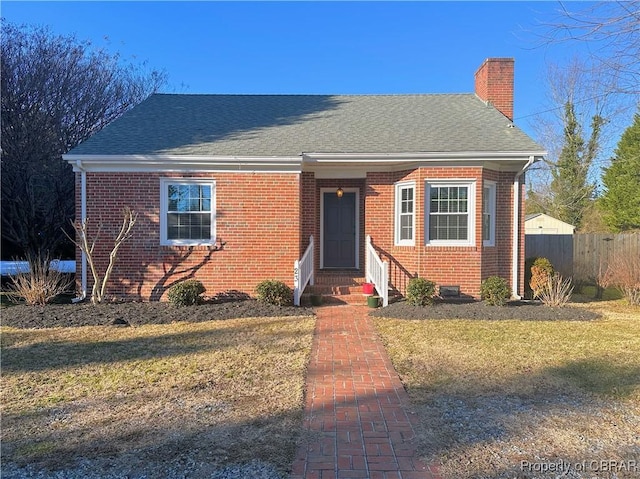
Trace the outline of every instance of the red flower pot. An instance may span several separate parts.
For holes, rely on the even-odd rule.
[[[364,283],[363,286],[363,294],[366,295],[373,295],[374,291],[374,284],[372,283]]]

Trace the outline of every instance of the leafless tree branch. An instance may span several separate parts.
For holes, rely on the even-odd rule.
[[[89,42],[78,41],[75,37],[54,35],[49,29],[19,26],[3,21],[2,28],[0,85],[2,113],[1,132],[2,237],[22,253],[40,254],[40,250],[54,252],[64,241],[63,228],[68,228],[70,219],[74,217],[75,181],[71,167],[61,159],[62,155],[98,131],[160,87],[165,82],[165,73],[147,70],[145,65],[124,62],[118,55],[94,48]]]

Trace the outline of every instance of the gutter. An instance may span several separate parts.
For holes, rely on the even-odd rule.
[[[513,217],[512,258],[512,296],[519,301],[522,297],[518,293],[519,271],[519,266],[520,246],[519,242],[520,230],[519,220],[520,214],[520,178],[530,166],[538,160],[538,157],[531,155],[523,168],[516,173],[514,180],[514,194]]]
[[[84,222],[87,216],[87,200],[86,189],[87,185],[86,176],[86,171],[82,163],[82,160],[78,159],[76,161],[74,170],[80,172],[81,176],[81,221]],[[77,303],[86,299],[87,291],[87,258],[85,252],[81,252],[81,290],[80,295],[72,299],[72,303]]]
[[[319,163],[335,161],[345,161],[371,163],[372,162],[394,162],[428,160],[438,160],[461,159],[479,160],[496,159],[520,161],[525,157],[538,157],[547,153],[531,149],[531,151],[453,151],[398,152],[380,153],[368,152],[354,152],[334,153],[312,152],[302,152],[303,162],[315,162]]]

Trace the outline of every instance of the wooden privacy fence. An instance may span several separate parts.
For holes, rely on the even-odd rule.
[[[600,271],[604,271],[610,260],[617,256],[625,258],[638,257],[640,253],[640,233],[616,234],[592,233],[564,235],[525,235],[525,250],[526,258],[537,256],[545,257],[549,259],[556,270],[565,277],[570,276],[575,280],[590,281],[597,277]]]

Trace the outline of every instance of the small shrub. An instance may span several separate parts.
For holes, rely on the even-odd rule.
[[[547,282],[542,288],[539,293],[539,298],[545,305],[555,307],[562,307],[569,301],[574,289],[570,278],[564,279],[559,273],[554,273],[548,277]]]
[[[10,276],[10,283],[8,286],[12,302],[20,302],[22,299],[28,305],[44,305],[50,302],[57,296],[68,291],[73,283],[70,276],[57,270],[51,269],[50,262],[48,257],[32,257],[30,256],[26,258],[29,265],[29,272],[19,272],[14,276]]]
[[[435,283],[424,278],[413,278],[409,280],[406,297],[409,303],[416,306],[424,306],[432,304],[435,295],[436,285]]]
[[[601,279],[603,289],[612,286],[617,288],[631,305],[640,306],[640,256],[636,255],[630,255],[626,257],[621,255],[616,255],[609,263],[605,273]]]
[[[501,306],[505,305],[511,296],[511,291],[505,279],[497,276],[490,276],[481,283],[481,297],[488,305]]]
[[[531,274],[530,285],[534,298],[538,298],[543,290],[546,288],[549,280],[554,274],[554,269],[550,261],[547,258],[541,257],[535,259],[531,267]]]
[[[177,306],[190,306],[198,304],[201,299],[200,295],[204,293],[206,290],[203,284],[198,280],[191,279],[176,284],[169,288],[167,295],[169,302]]]
[[[265,280],[257,285],[256,290],[259,300],[277,306],[288,306],[293,304],[293,290],[284,283],[276,280]]]

